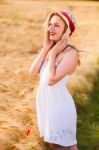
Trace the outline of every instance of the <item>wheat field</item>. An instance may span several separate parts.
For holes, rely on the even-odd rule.
[[[28,72],[31,64],[37,55],[40,50],[42,46],[43,40],[43,23],[47,13],[52,9],[69,9],[75,14],[77,22],[77,29],[72,38],[71,41],[77,48],[85,51],[80,54],[81,65],[77,68],[69,82],[68,87],[70,91],[74,97],[78,112],[78,125],[79,131],[83,124],[83,120],[81,123],[81,119],[85,118],[87,114],[86,110],[90,103],[90,96],[93,91],[96,84],[95,80],[98,76],[97,73],[99,70],[99,44],[98,40],[99,30],[99,3],[90,1],[74,1],[57,0],[53,1],[35,0],[0,0],[0,150],[46,150],[50,149],[47,144],[43,142],[43,139],[39,137],[39,134],[37,124],[35,104],[35,96],[39,81],[38,76],[30,80]],[[98,142],[99,136],[98,132],[99,130],[99,126],[94,123],[93,131],[95,136],[89,137],[94,141],[92,146],[90,146],[90,140],[87,139],[83,140],[83,132],[78,131],[78,138],[79,146],[80,150],[98,150]],[[91,123],[85,126],[88,127],[92,125]],[[85,140],[87,144],[83,147]],[[82,114],[79,113],[82,112]]]

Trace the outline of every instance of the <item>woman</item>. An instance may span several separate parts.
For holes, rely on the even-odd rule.
[[[76,68],[79,63],[79,59],[78,50],[74,47],[68,44],[68,40],[72,34],[75,30],[75,20],[73,16],[70,11],[64,10],[62,11],[56,11],[49,14],[46,20],[46,26],[44,44],[42,49],[30,68],[30,76],[34,76],[38,74],[40,78],[40,82],[36,97],[36,105],[38,124],[40,135],[44,137],[44,141],[48,142],[54,150],[78,150],[77,147],[76,131],[77,115],[75,104],[73,99],[66,86],[71,74],[75,71]]]

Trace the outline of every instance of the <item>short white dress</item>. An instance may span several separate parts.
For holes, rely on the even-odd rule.
[[[77,117],[77,113],[75,104],[73,98],[69,92],[66,85],[69,79],[70,79],[70,75],[66,75],[64,78],[53,85],[48,85],[47,82],[47,74],[49,67],[49,61],[47,58],[43,63],[41,67],[39,75],[40,79],[39,87],[38,88],[36,94],[36,108],[37,116],[38,128],[40,133],[40,137],[44,136],[44,141],[51,143],[56,144],[63,146],[71,146],[75,144],[77,144],[76,133]],[[58,63],[56,61],[56,67],[58,67]]]

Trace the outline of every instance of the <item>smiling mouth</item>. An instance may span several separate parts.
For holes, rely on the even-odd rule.
[[[51,36],[55,35],[57,33],[52,33],[54,32],[50,33]]]

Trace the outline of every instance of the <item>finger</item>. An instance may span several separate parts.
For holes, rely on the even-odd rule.
[[[58,44],[61,45],[66,45],[68,43],[64,40],[63,40]]]
[[[67,42],[67,39],[63,39],[63,41]]]
[[[63,43],[64,40],[63,39],[59,41],[58,44],[59,44]]]
[[[67,40],[64,40],[63,42],[66,46],[67,44]]]
[[[61,39],[60,42],[63,42],[64,40],[65,39]]]

